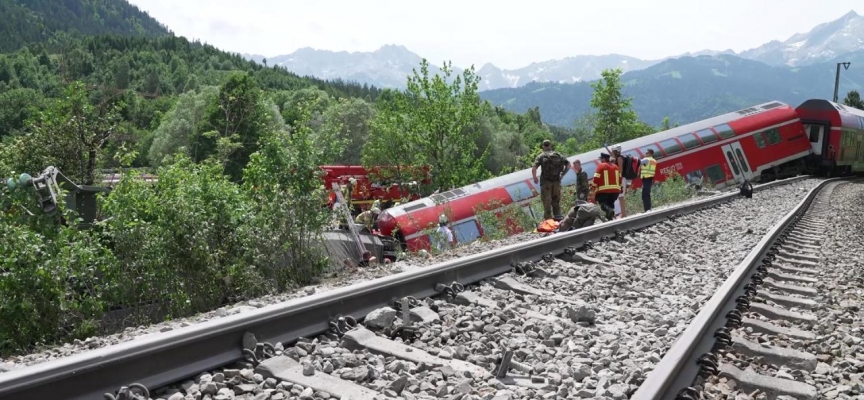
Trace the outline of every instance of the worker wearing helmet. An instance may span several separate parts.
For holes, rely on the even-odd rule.
[[[380,209],[374,207],[369,210],[363,212],[358,215],[355,219],[355,223],[363,226],[362,231],[366,233],[371,233],[374,225],[380,213]]]
[[[622,218],[626,216],[625,198],[627,186],[629,182],[625,178],[621,177],[621,188],[617,201],[616,199],[616,215],[618,214],[617,209],[620,208],[620,217]],[[624,158],[621,152],[622,148],[620,145],[612,145],[612,162],[618,167],[618,171],[624,171]]]
[[[619,195],[621,190],[620,178],[621,179],[620,171],[617,166],[610,158],[610,154],[601,153],[601,163],[596,170],[593,178],[592,185],[596,189],[595,199],[605,213],[608,220],[613,219],[615,211],[615,202]]]

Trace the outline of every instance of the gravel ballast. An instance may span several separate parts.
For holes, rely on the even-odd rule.
[[[591,261],[582,263],[540,262],[535,265],[554,275],[541,278],[507,275],[513,280],[561,297],[518,294],[496,287],[495,280],[484,281],[470,291],[499,303],[499,309],[438,299],[423,304],[434,310],[427,322],[417,323],[419,338],[409,344],[442,358],[468,361],[491,371],[505,350],[513,350],[513,361],[533,369],[532,374],[545,380],[535,388],[507,386],[499,379],[465,373],[448,368],[417,364],[361,350],[347,350],[337,341],[323,336],[284,351],[308,367],[378,391],[382,398],[475,400],[612,398],[624,399],[632,394],[707,300],[765,233],[818,183],[813,179],[755,194],[753,199],[736,201],[651,227],[626,238],[624,243],[613,241],[598,243],[584,253]],[[231,385],[209,385],[211,391],[224,389],[222,398],[265,399],[326,398],[330,395],[282,382],[256,379],[251,368]],[[367,326],[392,327],[401,324],[398,312],[381,310],[367,317]],[[181,386],[154,393],[153,398],[166,398],[173,391],[176,400],[183,398],[202,398]],[[559,317],[560,321],[550,322],[528,317],[521,309],[527,309],[543,315]],[[209,376],[228,375],[222,371],[212,371]],[[522,374],[511,368],[509,376]],[[252,380],[241,377],[252,373]]]
[[[735,333],[758,343],[805,352],[816,356],[815,368],[802,369],[786,365],[772,365],[756,358],[730,353],[723,356],[722,362],[731,364],[743,371],[751,371],[761,375],[796,381],[815,387],[817,399],[864,399],[864,326],[860,311],[864,304],[864,261],[861,256],[864,251],[864,231],[860,228],[864,217],[864,183],[846,183],[838,185],[830,196],[827,211],[820,213],[820,219],[827,228],[821,236],[818,266],[810,268],[818,271],[817,282],[810,284],[797,283],[817,290],[815,296],[797,295],[792,296],[815,301],[816,306],[811,309],[801,309],[768,302],[771,306],[785,310],[816,315],[816,321],[799,323],[782,320],[770,320],[775,324],[814,333],[816,338],[810,340],[760,333],[740,329]],[[706,385],[706,399],[770,399],[767,393],[757,390],[742,390],[736,381],[714,376]]]

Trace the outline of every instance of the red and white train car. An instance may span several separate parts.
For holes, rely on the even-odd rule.
[[[800,117],[811,144],[813,153],[808,159],[810,165],[822,172],[842,174],[864,172],[864,111],[840,104],[820,99],[812,99],[806,101],[796,108],[796,112]]]
[[[642,158],[649,148],[654,149],[658,172],[656,179],[662,182],[673,171],[691,181],[706,179],[717,187],[757,178],[763,174],[775,176],[785,173],[793,174],[804,170],[803,158],[812,153],[812,147],[801,122],[794,109],[786,104],[774,101],[621,143],[623,153]],[[527,203],[539,194],[539,186],[533,183],[530,168],[400,205],[383,211],[377,222],[382,234],[396,236],[408,250],[428,249],[430,245],[428,230],[436,226],[439,216],[443,214],[448,215],[457,242],[470,242],[481,236],[484,228],[474,214],[478,206],[493,204],[503,207],[517,203],[522,205],[527,213]],[[603,149],[596,150],[567,158],[572,162],[578,159],[590,178],[598,166],[598,158]],[[575,173],[571,170],[563,178],[562,185],[575,185]],[[631,187],[636,188],[640,185],[637,179]]]

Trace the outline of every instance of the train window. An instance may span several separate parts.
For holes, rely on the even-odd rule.
[[[696,134],[699,138],[705,144],[717,141],[719,140],[717,136],[714,132],[709,129],[706,129],[696,132]]]
[[[474,241],[480,237],[480,232],[474,219],[451,226],[454,234],[457,241],[461,243],[466,243]]]
[[[655,159],[659,159],[663,158],[663,154],[659,147],[658,146],[654,144],[649,144],[651,145],[644,146],[639,149],[642,154],[646,154],[647,150],[652,149],[654,152],[654,157]],[[634,158],[639,156],[634,154]]]
[[[506,186],[505,188],[510,195],[512,200],[515,202],[518,202],[530,198],[534,196],[533,192],[528,184],[524,182],[519,182],[514,184]]]
[[[723,171],[721,166],[718,164],[709,167],[705,169],[705,172],[711,182],[714,183],[723,181],[725,179],[725,175]]]
[[[818,136],[820,132],[820,126],[817,126],[813,125],[808,127],[809,133],[809,140],[811,143],[815,143],[819,141],[819,137]]]
[[[714,128],[723,140],[724,139],[730,138],[735,136],[735,132],[732,129],[728,124],[722,124],[720,125],[714,127]]]
[[[696,137],[693,133],[689,133],[684,135],[679,136],[678,138],[684,145],[688,150],[699,146],[700,144]]]
[[[764,132],[767,138],[768,143],[771,145],[777,144],[782,142],[782,137],[780,134],[778,129],[774,128],[775,129],[770,129]]]
[[[749,172],[749,168],[747,164],[748,164],[742,153],[740,149],[736,148],[735,151],[738,160],[741,165],[741,167],[744,171],[745,172]]]
[[[669,139],[659,143],[659,144],[667,155],[670,155],[678,153],[682,151],[682,147],[678,142],[673,139]]]
[[[765,139],[762,132],[757,132],[757,133],[753,135],[753,137],[755,141],[758,148],[763,148],[766,146]]]
[[[735,175],[739,175],[740,174],[740,170],[731,151],[726,151],[726,155],[733,170]]]

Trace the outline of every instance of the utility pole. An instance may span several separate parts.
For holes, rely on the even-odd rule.
[[[852,62],[843,62],[841,63],[837,63],[837,66],[835,78],[835,84],[834,91],[833,102],[838,102],[839,79],[840,73],[840,66],[842,65],[847,71],[849,67],[851,63]]]

